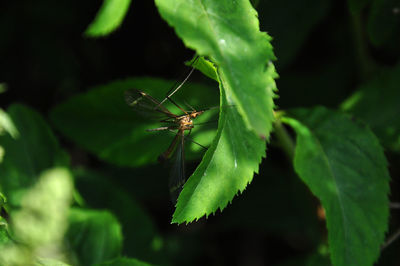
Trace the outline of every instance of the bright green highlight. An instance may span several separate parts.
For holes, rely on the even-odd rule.
[[[8,133],[14,138],[18,138],[19,134],[19,133],[14,124],[12,120],[6,112],[2,109],[0,109],[0,135],[3,134],[3,130],[4,131]]]
[[[290,113],[290,117],[285,117],[281,120],[293,127],[297,134],[297,142],[295,154],[294,165],[296,171],[300,177],[308,186],[315,196],[319,198],[326,212],[330,251],[333,265],[357,266],[362,265],[372,265],[378,257],[387,229],[389,210],[388,203],[389,183],[390,179],[384,154],[377,138],[364,124],[351,120],[345,115],[331,111],[322,107],[311,109],[299,109]]]
[[[73,185],[70,173],[65,168],[56,168],[44,172],[38,179],[38,182],[32,187],[26,191],[21,200],[21,208],[11,214],[11,226],[13,233],[13,237],[16,241],[2,246],[0,252],[0,265],[30,265],[40,257],[46,256],[49,257],[63,259],[63,238],[68,226],[68,222],[67,215],[72,198]]]
[[[130,6],[131,0],[104,0],[103,3],[94,20],[89,26],[86,30],[84,34],[89,37],[95,37],[104,36],[112,32],[118,28],[122,22]]]

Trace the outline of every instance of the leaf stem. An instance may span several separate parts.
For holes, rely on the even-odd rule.
[[[280,119],[280,115],[279,113],[275,113],[276,119],[274,123],[274,127],[276,136],[278,141],[278,145],[282,148],[286,156],[290,162],[293,162],[294,157],[295,153],[295,143],[294,141],[286,129],[283,125]]]

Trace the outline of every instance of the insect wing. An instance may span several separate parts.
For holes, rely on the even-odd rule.
[[[170,190],[170,194],[172,202],[175,204],[180,193],[186,180],[185,173],[185,162],[184,157],[185,159],[184,150],[184,135],[180,135],[179,137],[178,144],[175,151],[175,159],[173,163],[173,165],[171,169],[169,185]]]
[[[170,117],[176,117],[169,110],[162,105],[155,99],[146,93],[135,89],[131,89],[133,90],[128,90],[124,92],[125,96],[125,100],[127,104],[137,112],[144,116],[149,117],[156,119],[167,116]]]

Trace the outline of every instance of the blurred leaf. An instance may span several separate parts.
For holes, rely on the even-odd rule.
[[[352,14],[360,13],[366,6],[370,4],[370,2],[374,1],[376,0],[349,0],[347,1],[349,9]]]
[[[0,94],[6,92],[7,90],[7,85],[4,83],[0,83]]]
[[[160,119],[149,119],[137,113],[124,102],[124,90],[135,88],[142,90],[159,100],[163,99],[173,83],[164,80],[153,78],[133,78],[115,82],[94,88],[86,93],[75,96],[53,109],[50,115],[55,126],[65,135],[103,160],[121,166],[139,166],[151,163],[155,163],[158,156],[167,149],[174,136],[172,132],[146,132],[146,129],[161,127]],[[188,84],[174,95],[174,100],[182,104],[184,99],[198,110],[217,105],[218,101],[218,93],[210,88],[194,84]],[[206,125],[193,128],[191,138],[205,146],[209,145],[216,131]],[[188,159],[198,158],[204,150],[191,142],[187,155]],[[195,120],[196,124],[208,121],[218,110],[214,111],[210,110]],[[167,106],[172,112],[183,113],[167,102]]]
[[[0,249],[1,251],[1,247],[6,244],[9,243],[10,239],[7,228],[8,226],[6,222],[0,217]]]
[[[251,181],[253,177],[254,172],[258,172],[258,166],[265,155],[265,141],[261,140],[258,136],[251,131],[247,130],[244,122],[238,112],[235,106],[227,106],[231,97],[226,95],[230,90],[221,89],[221,105],[220,116],[217,134],[212,144],[208,149],[201,162],[193,174],[186,183],[178,199],[172,222],[177,223],[190,222],[203,216],[215,213],[218,209],[223,210],[238,192],[242,192]]]
[[[281,263],[276,266],[297,266],[301,265],[308,266],[330,266],[332,265],[330,261],[328,246],[320,246],[318,250],[310,255],[306,257],[297,258],[288,260],[283,263]]]
[[[3,205],[4,203],[5,205],[6,201],[7,201],[5,196],[0,192],[0,209]]]
[[[5,152],[3,147],[1,145],[0,148],[0,164],[3,160]]]
[[[73,185],[70,173],[65,168],[55,168],[42,173],[37,182],[34,186],[26,191],[22,198],[21,204],[21,208],[11,213],[11,221],[10,225],[16,242],[1,247],[0,260],[0,265],[30,265],[39,257],[43,258],[47,257],[58,258],[63,258],[63,239],[68,225],[67,221],[69,207],[72,200]]]
[[[304,185],[290,169],[278,166],[277,162],[273,163],[270,158],[261,163],[260,176],[256,176],[245,192],[241,196],[234,199],[231,206],[224,211],[224,215],[217,220],[221,230],[238,230],[242,229],[247,230],[250,228],[258,234],[266,234],[285,239],[292,247],[300,250],[308,247],[312,248],[320,242],[322,237],[320,233],[315,231],[319,227],[316,206],[314,198],[309,191]],[[264,212],[260,212],[260,210],[268,210]]]
[[[113,182],[114,176],[108,176],[97,172],[79,169],[73,172],[76,179],[76,185],[78,189],[82,194],[88,206],[96,208],[106,208],[114,213],[117,217],[121,224],[124,237],[124,254],[155,262],[160,256],[160,247],[154,247],[155,241],[162,241],[156,230],[156,226],[153,221],[149,216],[133,198],[127,193],[125,189],[118,186]]]
[[[69,240],[70,246],[75,252],[78,259],[81,265],[89,265],[98,263],[118,257],[121,252],[123,239],[120,225],[115,217],[107,211],[99,211],[84,209],[76,209],[71,209],[70,216],[70,225],[67,236]]]
[[[111,261],[95,265],[98,266],[151,266],[151,264],[140,261],[136,259],[130,258],[118,258]]]
[[[234,104],[238,113],[242,118],[246,128],[267,139],[272,128],[273,114],[273,101],[275,86],[274,79],[277,75],[271,62],[275,58],[270,43],[270,38],[266,33],[260,32],[256,12],[248,0],[240,0],[236,1],[224,0],[217,1],[209,0],[202,1],[170,0],[155,0],[156,4],[161,15],[175,30],[178,36],[182,39],[186,46],[195,50],[201,56],[207,56],[217,67],[220,79],[229,96],[228,104]]]
[[[103,3],[94,20],[85,31],[85,35],[89,37],[97,37],[106,35],[110,33],[119,27],[123,20],[130,6],[131,0],[103,0]]]
[[[34,266],[68,266],[70,265],[63,262],[57,260],[51,259],[38,259]]]
[[[8,135],[0,136],[0,143],[3,147],[5,151],[4,159],[0,166],[0,171],[2,175],[0,179],[0,185],[11,206],[19,204],[21,196],[25,189],[34,184],[40,174],[46,169],[58,166],[64,166],[68,164],[68,160],[67,156],[60,148],[58,143],[50,129],[41,116],[35,111],[23,105],[15,104],[9,107],[7,111],[16,128],[20,135],[17,140]]]
[[[398,0],[374,0],[369,15],[367,27],[369,37],[373,45],[380,46],[388,42],[392,41],[396,36],[400,35],[400,4]]]
[[[326,213],[330,249],[333,265],[373,265],[379,255],[380,247],[384,239],[384,235],[387,230],[389,210],[388,203],[389,181],[390,177],[387,168],[387,163],[381,147],[377,139],[370,130],[361,124],[350,120],[345,115],[336,113],[322,107],[311,109],[300,109],[293,112],[293,118],[283,118],[283,120],[294,128],[297,134],[297,143],[294,162],[295,170],[311,190],[321,201]]]
[[[389,70],[383,71],[377,77],[365,84],[359,87],[357,91],[342,104],[341,109],[351,113],[360,118],[368,124],[379,138],[382,143],[387,147],[400,152],[400,120],[398,119],[400,116],[400,106],[399,102],[400,98],[400,92],[399,88],[400,80],[400,65],[398,65],[394,68]]]
[[[310,0],[301,1],[283,0],[278,1],[261,1],[257,8],[258,13],[261,26],[261,29],[267,31],[273,38],[273,42],[275,53],[278,59],[276,63],[277,68],[279,71],[288,66],[295,58],[295,57],[300,51],[303,45],[316,27],[328,14],[334,1],[330,0],[326,1]]]
[[[19,133],[14,124],[12,120],[6,112],[4,112],[0,107],[0,135],[1,135],[3,130],[7,132],[14,138],[18,138],[19,134]]]

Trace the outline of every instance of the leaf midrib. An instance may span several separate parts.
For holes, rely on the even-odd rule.
[[[346,242],[347,244],[348,236],[348,231],[346,226],[345,225],[347,218],[344,208],[345,207],[343,203],[341,190],[333,170],[332,166],[328,157],[324,150],[323,146],[319,140],[311,130],[311,133],[316,142],[316,143],[321,151],[323,159],[326,163],[328,167],[329,172],[331,175],[333,182],[334,180],[336,190],[337,192],[339,204],[341,210],[342,216],[341,214],[342,220],[342,224],[344,231],[345,244]],[[345,253],[347,254],[347,249],[345,249]]]

